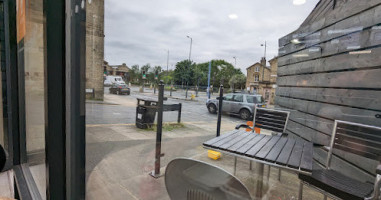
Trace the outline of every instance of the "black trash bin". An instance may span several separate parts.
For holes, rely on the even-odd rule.
[[[138,105],[136,109],[136,127],[143,129],[146,129],[152,126],[154,122],[156,113],[156,108],[155,106],[147,105]]]

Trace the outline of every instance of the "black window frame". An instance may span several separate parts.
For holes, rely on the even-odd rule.
[[[46,21],[44,32],[45,53],[44,57],[45,104],[45,151],[46,177],[46,199],[85,199],[85,91],[85,37],[86,7],[82,0],[43,0],[43,14]],[[0,34],[2,53],[1,68],[3,87],[3,106],[4,133],[7,138],[5,148],[8,154],[5,170],[13,169],[14,178],[15,198],[20,199],[41,199],[41,195],[31,174],[27,160],[25,128],[25,90],[24,63],[20,44],[17,43],[16,14],[16,0],[0,0],[1,29]]]

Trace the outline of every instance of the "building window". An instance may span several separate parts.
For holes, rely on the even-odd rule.
[[[255,82],[259,82],[259,75],[255,75],[254,77],[255,79],[254,80]]]
[[[255,72],[259,72],[259,67],[258,65],[255,69]]]

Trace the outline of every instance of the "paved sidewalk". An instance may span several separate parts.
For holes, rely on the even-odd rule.
[[[88,125],[87,128],[87,199],[139,199],[146,200],[169,199],[165,188],[164,177],[155,179],[148,175],[154,168],[155,139],[156,135],[154,131],[150,131],[138,129],[132,124],[127,124],[123,125]],[[204,161],[223,168],[233,173],[233,157],[224,155],[217,161],[207,158],[207,150],[203,149],[202,143],[211,138],[215,137],[215,129],[211,129],[207,122],[191,122],[189,123],[184,123],[185,127],[171,131],[163,131],[162,151],[165,155],[161,160],[161,172],[165,172],[165,166],[173,159],[179,157],[191,158]],[[297,199],[299,182],[296,175],[283,171],[281,183],[277,181],[278,169],[271,168],[270,179],[265,181],[264,192],[266,196],[262,199]],[[239,159],[237,171],[237,176],[249,189],[252,195],[255,187],[254,182],[254,170],[249,170],[249,161]],[[305,188],[304,195],[305,199],[322,199],[322,195],[311,189]],[[231,130],[230,124],[225,124],[222,128],[222,133]],[[265,175],[269,169],[265,166]]]

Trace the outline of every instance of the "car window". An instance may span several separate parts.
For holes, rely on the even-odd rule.
[[[263,100],[262,96],[247,96],[246,98],[248,103],[262,103],[263,101]]]
[[[233,101],[234,100],[236,102],[243,102],[243,95],[234,95]]]
[[[224,100],[229,101],[233,101],[233,95],[231,94],[227,94],[224,98]]]

